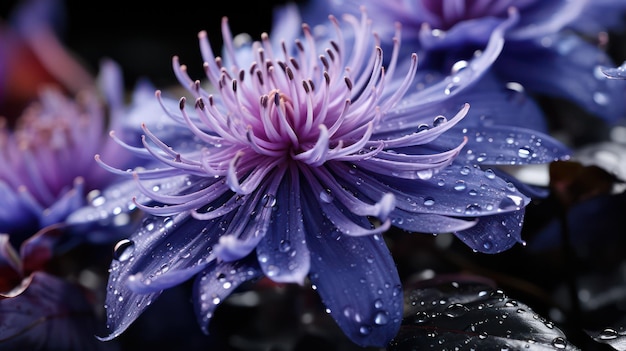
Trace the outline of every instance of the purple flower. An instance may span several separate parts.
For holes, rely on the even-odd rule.
[[[123,113],[121,94],[121,79],[119,69],[113,62],[108,61],[103,64],[101,75],[103,91],[108,97],[108,114],[104,104],[94,89],[86,89],[74,99],[67,97],[60,89],[52,87],[42,88],[38,99],[25,109],[13,126],[4,119],[0,133],[0,144],[2,148],[0,155],[0,192],[3,207],[0,211],[0,231],[10,234],[16,244],[42,227],[61,222],[72,212],[85,205],[86,196],[89,191],[101,188],[113,182],[114,176],[97,166],[93,158],[96,151],[113,156],[121,150],[120,146],[108,137],[106,128],[119,128],[124,133],[128,130],[120,124]],[[129,156],[116,157],[116,165],[123,167]]]
[[[596,21],[586,11],[593,6],[584,1],[571,1],[567,0],[549,1],[534,0],[514,1],[509,0],[489,1],[426,0],[414,1],[393,0],[382,2],[371,1],[358,3],[368,8],[383,39],[397,21],[405,28],[404,41],[410,49],[419,52],[422,67],[445,73],[457,66],[459,61],[467,60],[477,50],[482,50],[493,30],[507,20],[509,11],[519,12],[519,21],[507,29],[505,36],[506,43],[501,54],[493,66],[493,71],[503,83],[516,82],[532,93],[569,100],[599,117],[611,121],[621,118],[625,108],[613,102],[622,100],[621,90],[624,84],[606,79],[600,70],[600,66],[612,66],[612,61],[604,51],[586,40],[587,32],[581,33],[571,29],[580,28],[581,32],[588,29],[583,23]],[[332,12],[355,12],[355,1],[340,1],[331,0],[324,2],[312,2],[303,11],[307,20]],[[609,5],[623,14],[623,5],[616,3]],[[610,6],[603,2],[602,9]]]
[[[166,144],[150,130],[150,116],[146,116],[142,148],[126,146],[131,151],[153,158],[158,163],[153,169],[117,170],[105,163],[109,159],[102,155],[102,166],[116,173],[135,177],[139,192],[137,207],[148,213],[140,230],[117,244],[110,272],[106,304],[110,340],[121,334],[164,290],[194,277],[193,300],[198,321],[205,332],[217,305],[241,284],[265,275],[275,282],[305,284],[307,277],[342,330],[358,345],[385,345],[397,332],[402,316],[402,295],[399,278],[392,258],[380,234],[393,225],[409,231],[427,233],[456,233],[476,251],[497,252],[508,248],[520,238],[497,229],[508,219],[507,230],[518,230],[528,198],[490,171],[453,162],[466,141],[459,136],[452,148],[441,148],[434,142],[464,117],[470,107],[466,104],[449,117],[438,114],[437,109],[451,94],[444,94],[445,87],[454,83],[461,91],[480,77],[497,55],[502,45],[502,30],[495,31],[484,53],[469,64],[471,68],[442,80],[439,84],[403,99],[415,76],[418,58],[412,54],[407,70],[396,79],[399,39],[392,50],[390,63],[383,68],[383,55],[376,36],[370,33],[370,22],[363,11],[360,18],[345,15],[343,23],[331,16],[329,29],[335,36],[330,42],[317,42],[306,24],[292,48],[289,42],[274,42],[264,33],[261,41],[251,43],[253,62],[243,62],[235,49],[226,20],[223,25],[226,58],[215,57],[205,32],[198,34],[210,91],[204,89],[201,82],[190,78],[176,56],[173,61],[175,75],[193,97],[192,107],[181,97],[179,111],[167,109],[171,117],[193,133],[193,138],[172,139]],[[111,202],[113,207],[128,200],[117,191]],[[481,230],[473,236],[464,231],[476,226]]]

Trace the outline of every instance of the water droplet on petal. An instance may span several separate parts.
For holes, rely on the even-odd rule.
[[[436,203],[435,202],[434,198],[430,197],[425,197],[424,199],[424,203],[422,203],[426,206],[432,206]]]
[[[480,214],[482,210],[480,206],[480,205],[474,203],[474,204],[468,204],[465,210],[465,214],[472,215],[476,215]]]
[[[454,186],[454,189],[458,191],[462,191],[466,189],[466,185],[464,181],[460,180],[456,181],[456,182]]]
[[[380,299],[376,299],[374,302],[374,304],[375,308],[380,309],[384,306],[382,305],[384,305],[382,300]]]
[[[456,82],[451,82],[446,86],[444,90],[444,94],[449,95],[450,95],[456,91],[459,87],[460,85]]]
[[[562,337],[557,337],[553,339],[551,343],[552,345],[553,346],[558,349],[565,349],[567,345],[567,341]]]
[[[463,175],[467,175],[471,172],[471,168],[467,166],[465,166],[461,168],[460,173]]]
[[[441,125],[446,122],[447,122],[447,118],[444,116],[440,115],[436,117],[435,117],[433,121],[433,126],[436,127],[440,126]]]
[[[380,312],[377,312],[374,318],[374,323],[378,325],[383,325],[387,324],[389,319],[388,316],[387,312],[383,311],[378,311]]]
[[[518,156],[525,159],[530,157],[532,156],[532,152],[529,148],[525,147],[523,147],[518,150]]]
[[[286,252],[290,250],[291,248],[291,244],[289,240],[281,240],[279,244],[279,250],[282,252]]]
[[[326,203],[330,203],[332,202],[334,198],[330,189],[326,189],[321,191],[320,192],[319,197],[322,202]]]
[[[602,105],[603,106],[608,105],[610,100],[606,93],[601,92],[597,92],[593,94],[593,99],[598,105]]]
[[[132,255],[134,251],[135,245],[133,241],[128,239],[121,240],[115,245],[114,250],[113,257],[118,260],[122,262],[128,260]]]
[[[490,250],[493,246],[492,242],[490,241],[485,241],[483,244],[483,248],[486,250]]]
[[[366,325],[362,325],[359,329],[360,334],[364,335],[368,335],[370,334],[372,329],[371,326]]]
[[[274,195],[268,193],[268,194],[263,195],[262,199],[261,199],[263,206],[267,208],[275,206],[277,201]]]
[[[496,177],[495,172],[491,169],[487,169],[483,172],[485,172],[485,176],[489,179],[495,179]]]
[[[469,65],[467,61],[463,60],[459,60],[453,64],[451,70],[451,74],[455,74],[460,72],[461,70],[465,69]]]
[[[423,169],[425,170],[420,170],[416,172],[416,174],[419,179],[426,180],[432,178],[433,174],[433,170],[431,169]]]

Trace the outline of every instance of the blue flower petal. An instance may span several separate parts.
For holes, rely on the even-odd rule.
[[[517,165],[549,163],[555,161],[569,159],[571,152],[569,148],[559,141],[548,135],[534,130],[519,127],[501,126],[473,126],[475,127],[454,128],[437,139],[434,143],[445,148],[453,147],[460,137],[467,136],[468,142],[456,160],[458,162],[465,162],[469,164],[492,165]]]
[[[530,199],[516,189],[514,185],[500,178],[490,169],[486,170],[461,164],[452,164],[428,179],[410,180],[370,174],[359,169],[343,169],[342,174],[345,179],[345,188],[369,198],[380,198],[384,192],[392,193],[395,197],[396,208],[413,213],[432,214],[460,217],[477,217],[514,211],[529,204]],[[341,167],[333,165],[339,173]],[[394,212],[389,216],[394,217]]]
[[[323,302],[339,326],[352,341],[361,346],[384,346],[396,335],[402,318],[402,293],[399,277],[393,260],[383,239],[378,235],[354,237],[341,234],[327,219],[323,218],[315,201],[303,201],[303,208],[307,231],[307,244],[311,253],[311,267],[310,280],[320,295]]]
[[[423,233],[445,233],[459,231],[467,229],[473,226],[477,223],[477,220],[470,220],[432,214],[411,213],[406,211],[397,210],[392,213],[392,224],[397,227],[409,231]]]
[[[213,260],[212,248],[218,240],[218,235],[202,235],[202,233],[219,231],[220,221],[216,220],[199,221],[191,217],[188,212],[172,217],[158,217],[150,216],[145,219],[141,229],[127,239],[122,240],[117,244],[110,270],[106,303],[108,324],[111,334],[102,340],[110,340],[119,335],[159,296],[162,290],[180,283],[182,279],[190,278],[189,273],[177,278],[177,272],[188,273],[195,269],[200,270]],[[134,287],[142,293],[134,292],[130,287]],[[129,280],[136,280],[129,285]],[[154,280],[154,287],[150,286]]]
[[[301,210],[300,199],[300,183],[296,170],[286,173],[276,195],[276,204],[273,210],[272,218],[264,238],[258,244],[256,250],[260,265],[267,276],[275,282],[294,282],[302,285],[309,271],[310,265],[310,254],[306,244],[305,235],[305,230]]]
[[[574,35],[561,34],[542,38],[541,42],[521,43],[515,46],[506,44],[500,59],[495,63],[494,67],[498,73],[507,79],[519,82],[530,90],[538,93],[569,100],[590,112],[608,121],[614,121],[623,116],[626,106],[623,102],[623,93],[626,86],[626,82],[607,78],[602,72],[602,67],[614,66],[610,58],[603,52],[595,46]]]
[[[193,293],[193,298],[194,308],[197,318],[202,330],[208,334],[209,330],[209,323],[218,305],[223,301],[238,287],[245,282],[251,280],[261,277],[264,274],[258,264],[257,256],[251,255],[243,259],[230,262],[215,262],[207,267],[203,272],[198,275],[194,282]]]
[[[525,243],[521,238],[521,232],[524,216],[525,208],[514,212],[503,214],[484,217],[479,218],[478,223],[469,229],[453,233],[460,239],[471,248],[479,252],[494,254],[507,250],[517,243]]]
[[[520,22],[507,35],[507,39],[512,40],[521,40],[537,38],[557,32],[580,17],[582,11],[586,5],[586,1],[555,0],[551,1],[540,1],[526,9],[520,17]]]

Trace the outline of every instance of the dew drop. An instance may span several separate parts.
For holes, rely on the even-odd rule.
[[[610,340],[615,339],[618,337],[618,333],[616,330],[609,328],[605,328],[598,336],[598,338],[602,340]]]
[[[466,166],[465,166],[461,168],[460,173],[463,175],[468,175],[471,171],[470,167]]]
[[[605,106],[606,105],[609,103],[609,98],[606,93],[601,92],[597,92],[593,94],[593,100],[599,105]]]
[[[441,125],[446,122],[447,122],[447,118],[444,116],[440,115],[436,117],[435,117],[433,121],[433,126],[436,127],[440,126]]]
[[[459,84],[455,82],[451,82],[446,86],[444,90],[444,94],[449,95],[450,95],[456,91],[459,87]]]
[[[480,214],[482,210],[480,206],[480,205],[474,203],[474,204],[468,204],[465,210],[465,214],[471,215],[475,215]]]
[[[468,62],[464,60],[459,60],[453,64],[451,70],[451,74],[455,74],[468,67]]]
[[[413,321],[418,324],[424,323],[429,320],[430,317],[429,314],[423,311],[420,311],[416,313],[414,318]]]
[[[375,308],[380,309],[384,306],[382,305],[384,305],[382,300],[380,299],[376,299],[374,302],[374,304]]]
[[[485,241],[483,244],[483,248],[486,250],[490,250],[493,246],[492,242],[490,241]]]
[[[420,124],[417,128],[417,133],[422,132],[430,129],[430,127],[426,124]]]
[[[377,325],[383,325],[387,324],[389,319],[388,316],[387,312],[383,311],[379,311],[375,316],[374,319],[374,323]]]
[[[435,202],[434,198],[430,197],[425,197],[423,202],[424,206],[432,206],[436,203]]]
[[[282,252],[288,252],[291,248],[291,244],[289,240],[281,240],[279,244],[279,250]]]
[[[565,349],[567,345],[567,341],[562,337],[557,337],[553,339],[551,343],[552,345],[553,346],[558,349]]]
[[[464,181],[463,180],[459,180],[455,182],[454,189],[458,191],[462,191],[466,189],[466,185]]]
[[[325,189],[321,191],[320,192],[319,197],[322,202],[326,203],[330,203],[332,202],[334,198],[330,189]]]
[[[495,172],[491,169],[486,169],[484,172],[486,177],[489,179],[495,179],[496,177]]]
[[[363,335],[368,335],[370,334],[372,329],[371,326],[367,325],[362,325],[359,329],[359,333]]]
[[[417,177],[422,180],[427,180],[432,178],[433,174],[433,170],[431,169],[423,169],[425,170],[420,170],[416,172]]]
[[[274,195],[268,193],[268,194],[263,195],[262,199],[261,199],[263,206],[267,208],[275,206],[277,201]]]
[[[465,306],[459,303],[455,303],[450,305],[446,308],[445,315],[451,318],[458,317],[463,315],[469,311],[469,309]]]
[[[518,156],[521,158],[526,159],[532,156],[532,152],[529,148],[525,147],[523,147],[518,150]]]
[[[114,250],[113,257],[118,260],[122,262],[128,260],[132,255],[135,249],[135,245],[133,241],[128,239],[122,239],[115,245]]]

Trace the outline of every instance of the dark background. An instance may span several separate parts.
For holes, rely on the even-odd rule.
[[[258,1],[209,1],[179,0],[167,2],[120,0],[96,1],[72,0],[58,0],[66,6],[63,18],[58,22],[60,39],[81,59],[92,73],[97,73],[99,61],[104,57],[112,58],[122,66],[126,80],[127,87],[131,87],[138,78],[146,77],[159,87],[176,82],[171,69],[171,57],[177,55],[181,58],[181,62],[187,64],[191,76],[198,79],[203,77],[202,62],[198,46],[197,33],[201,30],[206,30],[213,47],[218,53],[222,43],[220,27],[222,17],[227,15],[233,35],[244,32],[249,33],[254,39],[258,39],[261,33],[270,31],[274,5],[285,4],[287,0]],[[6,19],[19,0],[1,0],[0,5],[0,18]]]

